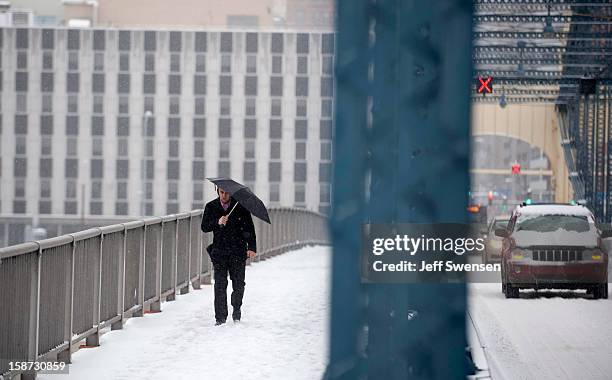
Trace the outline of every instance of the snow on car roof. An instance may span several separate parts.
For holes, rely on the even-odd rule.
[[[516,208],[518,212],[523,215],[567,215],[588,216],[592,216],[591,211],[587,208],[583,206],[575,205],[556,205],[550,204],[548,205],[530,205]]]

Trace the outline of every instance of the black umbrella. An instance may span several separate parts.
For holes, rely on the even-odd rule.
[[[227,192],[239,203],[253,215],[266,222],[271,224],[266,206],[264,204],[248,187],[226,177],[222,177],[218,178],[206,178],[220,188]]]

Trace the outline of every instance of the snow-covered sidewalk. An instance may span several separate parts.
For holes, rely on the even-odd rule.
[[[142,318],[130,318],[122,330],[109,332],[101,336],[101,347],[81,349],[74,354],[69,375],[39,375],[39,379],[56,380],[65,378],[76,379],[218,379],[321,379],[327,358],[330,269],[331,250],[326,247],[309,247],[281,255],[247,267],[242,321],[236,325],[230,319],[225,326],[214,327],[213,290],[211,284],[177,297],[177,301],[162,303],[162,313],[146,315]],[[228,301],[231,288],[231,281],[228,290]]]

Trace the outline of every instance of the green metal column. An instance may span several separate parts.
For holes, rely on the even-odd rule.
[[[341,0],[338,5],[336,125],[334,139],[333,205],[331,227],[334,252],[333,261],[330,361],[326,375],[330,379],[465,379],[465,324],[466,290],[464,285],[420,284],[361,284],[359,278],[360,231],[363,223],[409,223],[466,222],[467,195],[469,187],[469,131],[471,58],[472,2],[456,0],[414,1],[391,0],[362,1]]]

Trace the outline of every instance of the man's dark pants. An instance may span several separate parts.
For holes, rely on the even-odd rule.
[[[232,254],[215,254],[212,260],[214,271],[214,275],[215,285],[214,283],[215,297],[214,303],[215,311],[215,318],[217,321],[226,319],[228,314],[227,297],[228,273],[232,282],[232,287],[231,302],[234,311],[239,310],[242,304],[242,300],[244,292],[245,282],[245,273],[246,259],[238,257]]]

